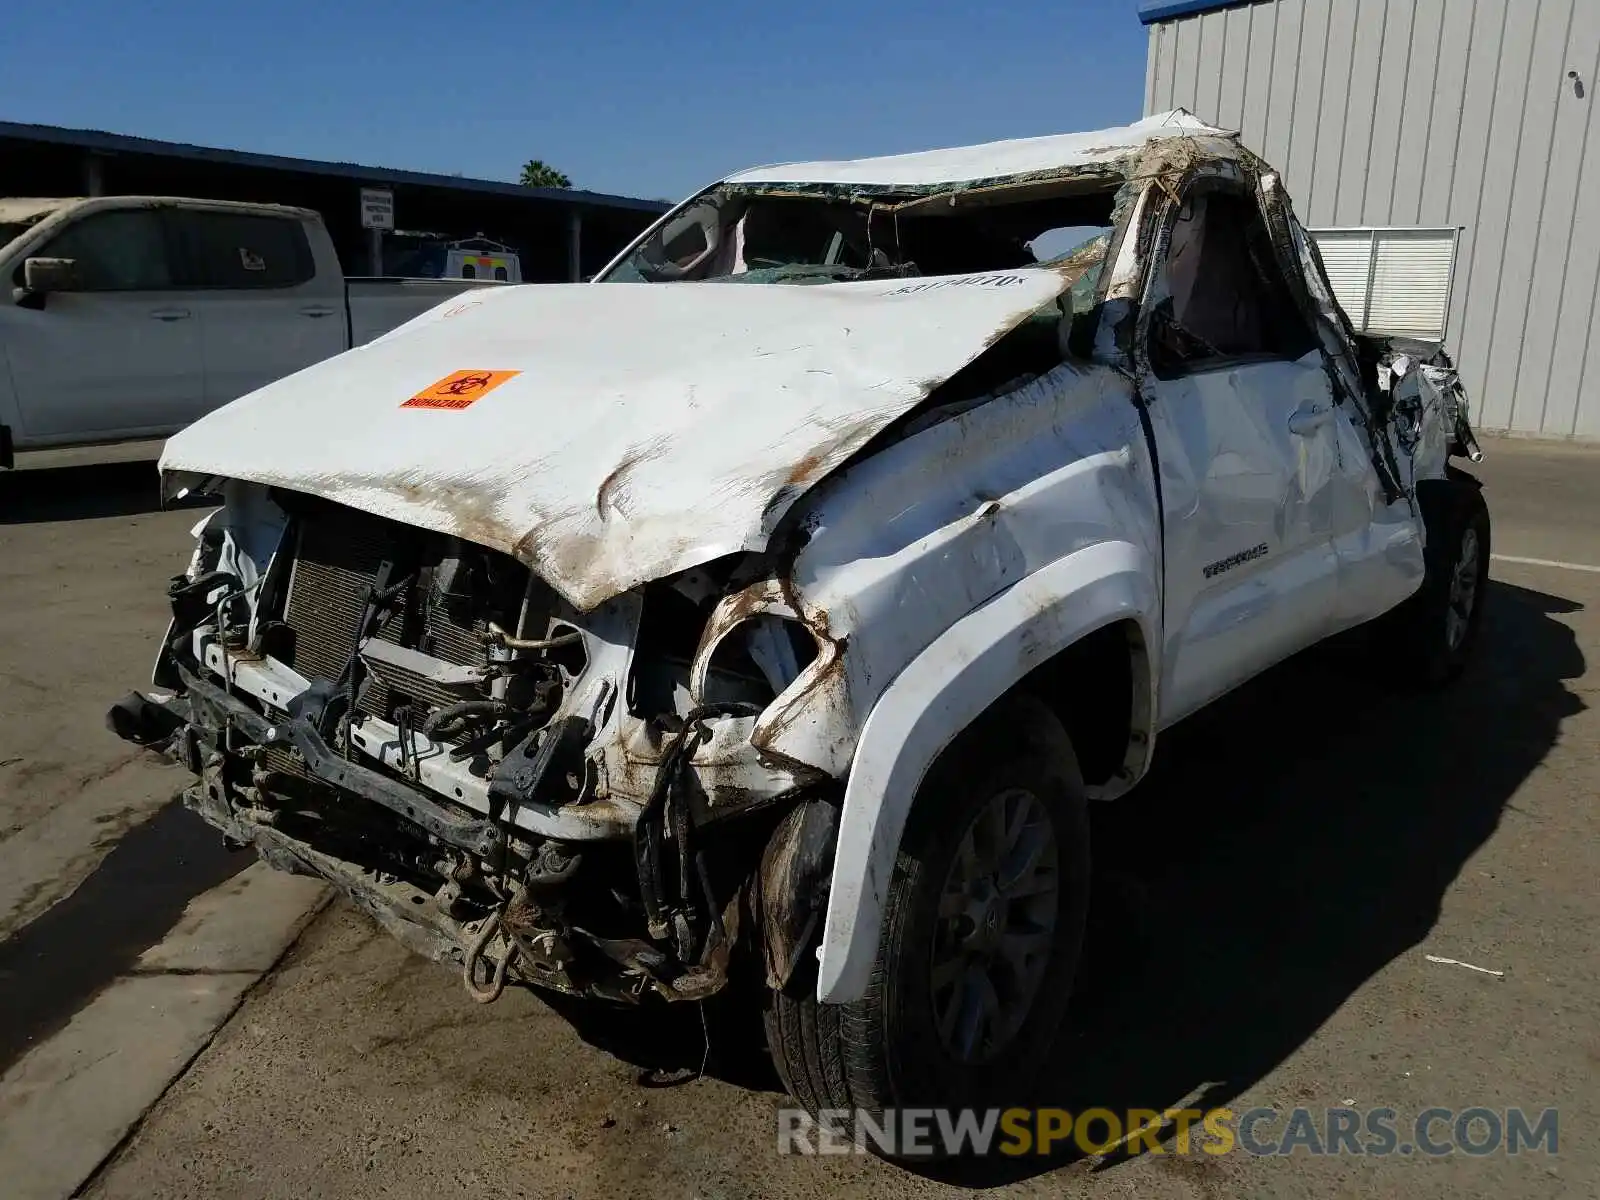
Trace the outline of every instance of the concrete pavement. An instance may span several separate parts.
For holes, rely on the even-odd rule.
[[[229,853],[204,823],[170,801],[186,776],[115,738],[104,727],[108,703],[146,680],[165,619],[164,582],[185,565],[196,511],[159,511],[149,445],[26,456],[22,471],[0,476],[0,1073],[0,1193],[8,1197],[64,1197],[80,1188],[295,938],[324,894],[321,885],[251,866],[252,856]]]
[[[1600,1156],[1586,1130],[1600,1115],[1600,957],[1592,931],[1600,924],[1599,718],[1589,706],[1600,643],[1600,573],[1497,560],[1483,657],[1455,691],[1421,699],[1384,687],[1365,662],[1325,653],[1297,659],[1164,736],[1156,773],[1134,798],[1095,812],[1097,887],[1091,954],[1041,1104],[1160,1108],[1181,1102],[1249,1106],[1560,1107],[1561,1154],[1480,1158],[1063,1158],[989,1166],[980,1178],[922,1177],[873,1160],[780,1158],[775,1147],[776,1084],[750,1025],[709,1006],[710,1075],[676,1088],[644,1086],[639,1069],[695,1067],[706,1050],[695,1010],[615,1016],[559,1008],[520,992],[487,1009],[469,1003],[453,975],[409,955],[348,907],[335,903],[257,987],[249,983],[293,935],[311,897],[262,903],[255,866],[241,873],[175,811],[97,723],[105,702],[145,676],[160,614],[145,613],[197,513],[154,514],[149,465],[50,476],[75,488],[0,493],[0,670],[42,681],[49,694],[14,704],[0,724],[0,756],[63,765],[34,773],[52,792],[5,797],[19,830],[0,840],[0,861],[57,897],[82,880],[72,900],[55,904],[0,948],[0,1001],[19,994],[4,949],[91,937],[120,897],[138,910],[87,956],[100,972],[49,974],[59,1004],[34,1003],[0,1092],[0,1181],[33,1169],[61,1194],[90,1171],[92,1196],[530,1195],[610,1196],[956,1195],[981,1182],[1015,1195],[1264,1196],[1288,1195],[1589,1196],[1600,1194]],[[1499,555],[1600,566],[1600,451],[1494,440],[1484,465]],[[79,755],[84,773],[110,766],[108,800],[150,789],[100,871],[92,817],[70,828],[57,811],[96,812],[73,781]],[[115,586],[77,596],[82,560],[133,562],[126,598]],[[262,912],[270,937],[219,937],[215,911]],[[60,819],[39,841],[69,865],[66,881],[11,843]],[[109,636],[99,658],[69,646],[98,604]],[[17,598],[37,610],[59,596],[70,621],[17,619]],[[142,863],[183,862],[164,892]],[[1497,977],[1430,960],[1429,955],[1492,967]],[[81,732],[52,743],[64,719]]]
[[[197,896],[165,938],[141,954],[130,970],[101,989],[59,1032],[41,1042],[0,1077],[0,1173],[4,1194],[17,1200],[43,1200],[75,1194],[223,1024],[247,992],[276,963],[328,894],[319,881],[281,874],[257,862],[223,885]],[[82,953],[84,948],[64,946],[65,953]]]
[[[104,711],[115,698],[146,681],[166,619],[165,585],[188,561],[187,532],[199,511],[159,511],[153,462],[84,465],[85,450],[29,457],[30,469],[0,474],[0,938],[25,924],[78,886],[123,834],[153,815],[180,785],[183,777],[105,731]]]

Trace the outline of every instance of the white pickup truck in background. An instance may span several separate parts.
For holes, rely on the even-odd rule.
[[[168,436],[204,414],[263,385],[377,337],[466,288],[493,285],[488,279],[346,279],[331,239],[318,213],[299,208],[178,198],[117,196],[89,199],[0,199],[0,279],[10,294],[0,294],[0,467],[10,467],[14,451]]]

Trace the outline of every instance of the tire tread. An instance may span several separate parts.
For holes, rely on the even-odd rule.
[[[896,1001],[890,958],[880,949],[861,999],[842,1005],[823,1004],[805,987],[769,993],[767,1020],[768,1044],[778,1072],[791,1096],[814,1112],[823,1109],[857,1109],[878,1115],[902,1102],[903,1086],[891,1074],[895,1055],[886,1043],[889,1027],[884,1017]],[[946,766],[967,766],[998,746],[1064,758],[1070,778],[1074,780],[1075,804],[1083,804],[1075,757],[1063,729],[1041,703],[1028,697],[1011,697],[980,719],[947,753]],[[894,874],[899,884],[889,888],[884,907],[882,943],[887,946],[909,918],[915,879],[921,868],[917,850],[930,839],[945,835],[912,812]],[[914,1059],[943,1053],[939,1046],[900,1046],[899,1053]],[[1032,736],[1019,739],[1017,729],[1026,727]]]

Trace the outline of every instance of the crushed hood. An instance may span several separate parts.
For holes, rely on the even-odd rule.
[[[210,414],[168,441],[161,463],[169,494],[214,475],[280,486],[488,546],[516,556],[581,610],[635,586],[738,550],[760,550],[795,500],[1004,333],[1065,289],[1064,277],[1048,269],[1028,269],[975,275],[798,286],[714,283],[537,285],[478,290],[440,306],[372,343],[287,377]]]

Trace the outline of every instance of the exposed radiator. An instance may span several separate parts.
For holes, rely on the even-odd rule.
[[[290,666],[306,678],[338,679],[349,660],[370,590],[384,561],[391,562],[390,584],[411,576],[375,636],[463,666],[483,663],[488,619],[513,620],[527,578],[525,569],[500,556],[446,537],[331,504],[296,519],[293,565],[281,619],[294,633]],[[427,708],[487,697],[487,689],[449,688],[387,663],[364,670],[365,682],[357,700],[357,710],[390,721],[399,706],[414,703],[419,723]],[[272,750],[265,764],[270,770],[303,775],[287,752]],[[458,554],[466,561],[452,573],[444,565]]]

